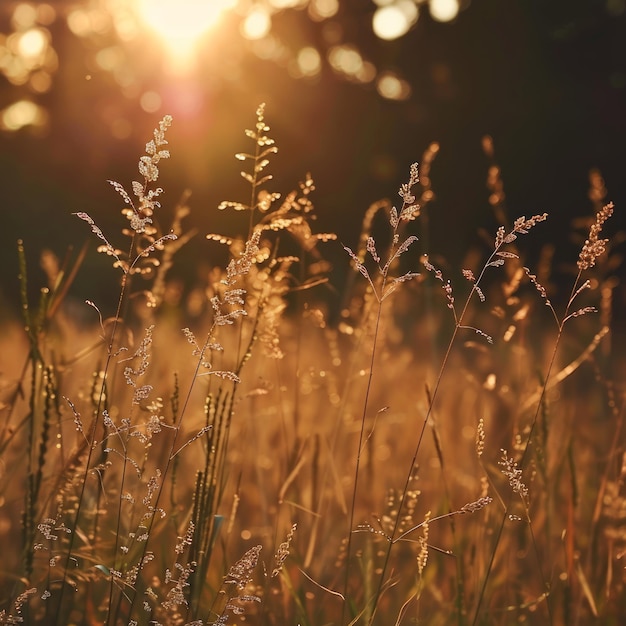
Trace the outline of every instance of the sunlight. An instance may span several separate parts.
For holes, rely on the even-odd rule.
[[[212,27],[217,23],[223,13],[236,5],[236,0],[212,0],[208,2],[204,0],[136,0],[139,17],[146,25],[161,37],[176,60],[180,62],[188,62],[194,47],[200,38]]]

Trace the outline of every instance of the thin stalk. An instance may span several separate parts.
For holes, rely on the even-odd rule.
[[[63,576],[59,599],[59,608],[61,610],[64,593],[67,586],[67,574],[74,546],[74,542],[79,521],[81,509],[83,505],[91,462],[96,445],[96,436],[105,398],[106,381],[113,356],[113,348],[115,340],[126,293],[130,285],[130,270],[123,272],[119,296],[111,330],[104,367],[103,381],[99,392],[96,413],[92,422],[87,441],[88,451],[81,483],[75,515],[69,536],[69,543],[63,569]],[[133,234],[130,245],[128,259],[132,258],[136,238]]]
[[[149,538],[159,506],[159,503],[162,496],[165,479],[175,456],[176,446],[181,429],[183,419],[191,399],[191,396],[197,382],[204,358],[217,324],[214,322],[207,334],[196,363],[189,387],[184,399],[179,416],[174,429],[174,434],[168,455],[164,467],[161,474],[161,480],[157,489],[151,514],[147,522],[147,528],[146,532]],[[149,541],[149,539],[143,542],[143,549],[140,557],[138,561],[140,568],[145,558]],[[137,589],[134,588],[128,615],[132,616],[132,612],[137,598]]]
[[[176,449],[177,444],[181,429],[183,419],[187,411],[193,391],[200,375],[200,369],[203,365],[205,357],[215,333],[218,327],[230,323],[231,315],[239,318],[240,312],[236,311],[232,314],[217,314],[208,332],[204,343],[197,353],[198,357],[193,374],[174,429],[174,434],[165,465],[161,473],[161,479],[155,493],[155,500],[147,524],[148,539],[144,543],[139,563],[139,568],[143,564],[156,515],[159,508],[159,503],[163,493],[163,487],[171,466],[175,457],[182,448]],[[235,375],[239,372],[249,357],[249,350],[256,336],[256,324],[246,352],[239,361]],[[232,393],[225,414],[227,419],[224,436],[227,434],[232,413]],[[221,464],[217,484],[221,484],[224,468],[223,461],[225,450],[221,450],[222,459],[215,459],[215,463]],[[232,285],[237,277],[247,273],[248,269],[242,269],[230,276],[228,285]],[[130,605],[129,613],[131,616],[137,597],[137,589],[134,589]],[[256,245],[256,241],[250,240],[247,245],[246,252],[249,255],[253,254],[252,247]],[[248,251],[248,245],[252,246]]]
[[[349,381],[353,379],[354,373],[357,369],[358,365],[358,356],[364,340],[364,333],[361,333],[356,344],[351,351],[351,356],[350,361],[346,369],[346,385],[343,391],[340,395],[341,401],[337,411],[338,415],[344,414],[344,410],[348,400],[348,389]],[[320,514],[314,517],[312,529],[310,534],[311,538],[308,545],[304,560],[304,568],[310,567],[314,554],[315,543],[323,516]],[[330,463],[324,463],[319,481],[321,486],[319,490],[319,497],[316,510],[320,513],[328,496],[328,490],[322,487],[326,484],[330,471]],[[333,456],[338,444],[342,423],[342,419],[335,419],[331,434],[328,454]],[[366,303],[365,307],[364,318],[368,318],[370,314],[369,303]]]
[[[547,391],[559,346],[563,335],[566,322],[571,318],[570,311],[574,300],[583,288],[579,286],[582,273],[582,269],[579,269],[570,294],[562,319],[559,320],[555,310],[548,300],[548,305],[558,323],[558,331],[551,354],[547,370],[537,403],[536,409],[529,430],[519,463],[522,468],[528,455],[530,444]],[[511,494],[498,529],[494,545],[480,591],[472,626],[477,624],[489,577],[491,573],[504,526],[508,517],[508,512],[513,495]],[[549,597],[547,604],[552,624],[552,616]],[[528,522],[532,524],[529,517]]]
[[[390,208],[391,243],[387,260],[382,265],[373,237],[369,236],[362,237],[363,247],[360,251],[361,257],[344,246],[353,261],[356,268],[367,280],[370,288],[378,303],[369,371],[362,412],[352,492],[352,500],[350,508],[344,584],[344,597],[348,598],[349,566],[352,543],[352,529],[354,521],[360,467],[365,437],[365,425],[373,377],[383,302],[400,282],[412,279],[416,275],[410,272],[400,277],[389,280],[391,268],[397,263],[400,256],[418,239],[414,236],[410,236],[400,244],[400,227],[407,221],[414,219],[414,214],[419,208],[414,204],[415,200],[410,189],[418,182],[417,163],[411,169],[409,182],[401,187],[400,194],[403,199],[403,203],[400,213],[394,206]],[[380,280],[378,287],[372,280],[363,262],[366,250],[378,267]],[[378,598],[382,592],[382,578],[380,578],[377,592],[373,597],[373,605],[369,623],[373,620]],[[347,601],[342,604],[342,625],[344,621]],[[368,610],[370,599],[363,610]],[[394,531],[398,528],[399,516]]]
[[[416,465],[427,425],[432,416],[438,395],[453,347],[461,329],[471,329],[477,332],[476,328],[465,326],[463,323],[473,296],[481,294],[480,285],[487,270],[490,266],[499,265],[503,255],[502,248],[515,239],[518,233],[523,234],[538,221],[542,221],[548,216],[536,216],[527,221],[523,218],[518,219],[509,235],[505,236],[503,230],[498,232],[494,249],[483,266],[479,275],[472,283],[472,287],[464,303],[461,313],[457,316],[449,284],[445,285],[448,301],[448,305],[454,316],[455,325],[446,349],[433,390],[431,400],[422,423],[412,459],[408,469],[398,507],[398,513],[395,519],[390,541],[385,552],[384,562],[379,580],[378,592],[375,598],[376,602],[368,624],[372,625],[376,612],[379,598],[383,588],[385,576],[389,563],[395,535],[398,531],[401,518],[401,513],[406,501],[413,470]],[[437,278],[442,279],[439,272]]]
[[[119,545],[119,539],[121,534],[123,495],[128,465],[128,453],[129,433],[126,434],[126,441],[122,437],[118,431],[118,437],[122,445],[124,451],[124,455],[122,467],[122,473],[120,481],[120,488],[118,496],[116,525],[113,558],[113,570],[119,570],[116,564]],[[117,617],[117,609],[112,614],[111,609],[113,606],[113,598],[115,586],[115,578],[112,573],[110,579],[109,591],[108,614],[106,622],[107,624],[110,616]]]
[[[344,582],[344,598],[348,598],[348,586],[350,569],[348,566],[350,558],[352,543],[352,530],[354,523],[356,501],[357,497],[359,474],[363,444],[365,436],[365,427],[370,394],[373,377],[378,335],[379,331],[382,309],[382,300],[379,300],[373,339],[368,378],[366,388],[360,427],[352,493],[352,501],[350,509],[347,546],[346,551],[346,562]],[[341,624],[344,624],[345,612],[347,602],[343,603]],[[382,293],[386,284],[386,276],[384,276],[382,283]]]

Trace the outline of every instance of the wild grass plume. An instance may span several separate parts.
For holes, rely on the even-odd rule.
[[[23,311],[14,363],[0,378],[0,521],[3,561],[0,571],[0,624],[211,625],[242,623],[352,626],[358,624],[619,624],[626,611],[624,588],[624,379],[610,356],[611,306],[619,264],[610,218],[618,208],[607,202],[599,172],[590,175],[592,205],[578,253],[567,265],[568,286],[553,278],[550,252],[526,246],[531,237],[543,242],[548,214],[539,207],[527,216],[509,216],[493,141],[486,137],[488,202],[498,225],[482,238],[460,268],[453,268],[430,243],[428,215],[436,206],[431,177],[440,145],[430,144],[399,186],[400,205],[381,199],[368,208],[350,243],[316,229],[314,177],[307,172],[285,192],[274,189],[275,142],[262,104],[236,155],[243,187],[240,200],[223,200],[216,214],[232,210],[234,218],[204,237],[206,268],[187,289],[179,289],[170,273],[178,252],[197,232],[186,224],[191,209],[187,193],[174,208],[171,225],[163,225],[161,202],[170,201],[159,183],[160,169],[177,154],[166,138],[174,119],[163,117],[138,162],[138,177],[128,187],[109,181],[121,202],[120,233],[103,232],[95,214],[75,211],[120,281],[113,303],[84,302],[90,326],[73,319],[67,302],[85,250],[62,265],[46,251],[51,283],[31,302],[25,239],[17,242],[20,275],[15,287]],[[344,287],[333,287],[334,268],[342,264],[350,273]]]

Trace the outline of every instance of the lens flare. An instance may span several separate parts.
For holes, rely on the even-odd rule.
[[[236,0],[136,0],[138,14],[142,22],[161,37],[173,56],[180,61],[189,59],[197,42],[218,22],[223,13],[237,4]]]

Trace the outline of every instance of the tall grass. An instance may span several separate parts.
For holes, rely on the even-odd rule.
[[[88,329],[72,318],[68,297],[86,251],[61,263],[48,254],[45,266],[49,281],[37,303],[29,301],[25,242],[19,242],[22,339],[1,386],[0,481],[2,544],[0,623],[57,624],[337,624],[566,624],[619,623],[625,611],[623,585],[624,386],[611,370],[610,313],[618,260],[604,231],[613,211],[599,172],[590,174],[592,210],[567,294],[553,278],[548,245],[536,260],[525,253],[525,239],[539,237],[546,213],[510,218],[491,141],[485,138],[491,206],[500,225],[457,271],[430,247],[428,205],[434,196],[430,176],[439,146],[431,144],[399,190],[401,205],[377,201],[365,213],[356,248],[337,244],[334,234],[315,232],[314,181],[308,173],[287,195],[274,191],[270,171],[277,148],[260,105],[253,128],[245,132],[252,149],[237,154],[248,200],[225,200],[218,208],[241,215],[240,232],[207,234],[207,259],[222,245],[230,255],[224,268],[213,266],[189,293],[181,293],[169,273],[178,251],[196,232],[186,228],[188,194],[178,203],[169,229],[161,224],[159,169],[170,156],[166,138],[172,118],[163,118],[147,145],[131,190],[111,182],[123,202],[121,240],[100,230],[95,216],[77,212],[120,277],[114,317],[104,320],[102,303],[85,302],[94,322]],[[354,272],[339,297],[332,289],[332,255]]]

